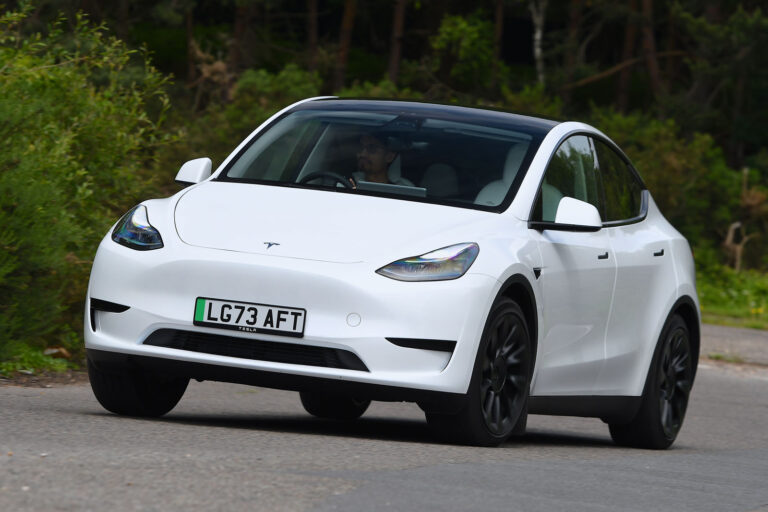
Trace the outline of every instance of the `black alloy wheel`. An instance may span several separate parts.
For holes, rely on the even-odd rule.
[[[633,420],[626,424],[609,424],[612,439],[619,445],[632,447],[656,449],[666,449],[674,442],[682,426],[694,380],[696,364],[691,346],[690,332],[683,318],[676,314],[669,319],[663,331],[652,362],[639,411]]]
[[[532,362],[532,346],[526,321],[523,312],[515,301],[502,296],[495,303],[488,318],[481,340],[472,377],[463,408],[456,414],[434,413],[427,412],[428,423],[439,436],[448,441],[481,446],[493,446],[502,443],[512,435],[523,433],[527,418],[527,410]]]
[[[662,428],[666,437],[670,439],[675,439],[682,425],[686,410],[693,381],[690,344],[687,330],[684,325],[675,328],[667,337],[662,352],[658,374],[659,388],[659,404]]]
[[[524,319],[516,314],[510,313],[496,316],[491,327],[491,331],[487,346],[483,354],[480,393],[483,418],[486,427],[493,436],[508,436],[518,419],[528,394],[530,357],[530,345]]]
[[[100,404],[110,412],[120,415],[140,417],[156,417],[163,416],[174,408],[182,397],[190,379],[178,377],[165,376],[130,367],[102,369],[88,358],[87,365],[90,383],[94,394]]]

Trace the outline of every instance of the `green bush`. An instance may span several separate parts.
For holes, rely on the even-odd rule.
[[[562,100],[558,97],[553,97],[549,96],[541,85],[527,86],[517,92],[513,92],[505,86],[502,86],[502,95],[503,99],[499,106],[516,113],[527,115],[546,117],[554,119],[559,119],[563,117],[563,110]]]
[[[3,249],[0,253],[0,361],[26,354],[24,346],[41,348],[54,343],[82,354],[80,339],[71,333],[82,332],[82,311],[91,259],[100,238],[121,213],[154,189],[153,178],[146,169],[155,148],[170,139],[159,128],[168,99],[163,91],[164,79],[136,53],[79,17],[73,33],[66,35],[58,22],[45,33],[22,37],[27,11],[9,12],[0,16],[0,206],[0,233]]]
[[[366,81],[362,83],[356,82],[350,87],[344,89],[336,94],[340,97],[355,98],[370,98],[397,99],[406,100],[410,99],[417,100],[422,98],[421,94],[406,87],[399,88],[389,80],[384,79],[376,83]]]
[[[752,270],[737,272],[730,268],[717,264],[717,256],[709,249],[697,249],[696,253],[697,271],[697,287],[701,304],[702,315],[704,322],[764,329],[768,329],[768,274]]]
[[[493,53],[493,25],[484,18],[483,14],[480,12],[468,17],[458,16],[445,16],[442,20],[437,35],[430,40],[434,58],[432,68],[435,73],[444,80],[450,82],[454,87],[463,91],[481,91],[488,88],[493,77],[494,64]]]
[[[212,102],[201,116],[191,119],[181,119],[177,122],[185,124],[185,134],[177,143],[165,148],[159,158],[160,164],[159,168],[164,180],[170,183],[180,165],[191,159],[201,157],[210,157],[216,165],[225,159],[228,154],[250,133],[272,115],[290,104],[305,98],[320,95],[320,80],[316,73],[310,73],[293,64],[288,64],[279,73],[271,73],[265,70],[246,70],[235,84],[230,103]]]
[[[667,219],[686,236],[692,245],[697,246],[706,240],[720,240],[739,209],[740,175],[728,166],[722,151],[709,135],[695,133],[691,138],[684,138],[674,120],[659,120],[640,113],[625,115],[606,109],[594,109],[589,122],[605,133],[623,149],[632,161],[648,187],[655,201]]]

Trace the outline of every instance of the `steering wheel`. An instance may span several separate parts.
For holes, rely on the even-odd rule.
[[[319,171],[310,173],[305,176],[298,181],[299,184],[304,184],[308,182],[321,177],[326,177],[331,178],[335,181],[333,182],[342,184],[346,188],[351,189],[355,188],[349,179],[338,173],[327,171]]]

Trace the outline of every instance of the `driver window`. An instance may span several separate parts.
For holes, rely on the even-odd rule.
[[[308,142],[313,140],[311,134],[318,130],[319,125],[315,122],[300,123],[295,120],[283,124],[267,132],[255,141],[253,148],[265,148],[260,151],[250,151],[243,156],[238,169],[234,170],[230,173],[231,177],[250,179],[275,181],[288,178],[285,172],[296,166],[296,161],[304,152]]]
[[[589,138],[582,135],[577,135],[569,138],[560,145],[550,162],[541,185],[533,215],[533,220],[548,222],[554,222],[558,205],[562,197],[570,197],[587,202],[597,207],[598,211],[603,215],[600,178],[595,167],[595,160],[593,148]]]

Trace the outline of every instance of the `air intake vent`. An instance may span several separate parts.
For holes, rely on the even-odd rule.
[[[254,360],[362,371],[369,371],[362,361],[354,353],[344,350],[290,343],[275,342],[171,329],[161,329],[154,332],[144,341],[144,345],[149,345]]]

